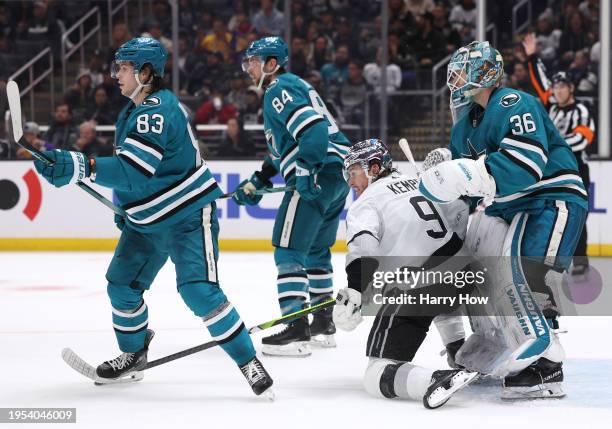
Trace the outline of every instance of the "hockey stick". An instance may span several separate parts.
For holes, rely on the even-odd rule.
[[[23,135],[23,130],[22,126],[20,94],[18,86],[15,81],[9,81],[6,86],[6,89],[12,123],[13,135],[16,144],[28,151],[32,156],[48,165],[53,165],[54,161],[28,142]],[[126,216],[124,210],[114,204],[94,189],[79,180],[76,184],[82,189],[116,213],[122,216]]]
[[[253,191],[252,194],[257,195],[264,195],[272,193],[289,192],[293,192],[295,188],[292,186],[287,186],[283,187],[272,187],[260,189]],[[217,198],[221,199],[232,198],[236,193],[236,191],[224,194]]]
[[[323,302],[273,320],[252,327],[247,331],[251,334],[270,328],[319,311],[332,306],[336,303],[336,299],[330,299]],[[96,373],[96,369],[81,358],[70,348],[64,348],[62,351],[62,358],[71,368],[94,381],[101,382]],[[216,341],[210,341],[200,345],[148,362],[143,371],[175,360],[218,346],[220,344]],[[124,381],[132,381],[130,378]]]
[[[418,176],[422,173],[416,163],[409,146],[408,142],[406,138],[401,138],[399,141],[399,145],[401,149],[405,156],[409,161],[414,168],[417,173]]]

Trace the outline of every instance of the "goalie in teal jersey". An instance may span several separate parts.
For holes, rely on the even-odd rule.
[[[286,72],[284,68],[288,60],[287,46],[280,37],[266,37],[253,42],[247,50],[243,62],[243,70],[248,73],[258,87],[266,89],[263,99],[264,130],[269,151],[260,170],[239,185],[234,200],[239,204],[256,205],[262,197],[252,194],[254,190],[271,186],[271,178],[280,172],[288,186],[295,186],[295,191],[285,193],[275,221],[272,243],[275,247],[274,256],[278,271],[277,284],[279,304],[283,315],[299,310],[309,299],[314,303],[329,297],[333,294],[331,255],[330,249],[335,242],[339,221],[349,189],[343,177],[343,159],[350,145],[314,88],[296,75]],[[313,323],[309,326],[307,318],[297,320],[280,333],[263,339],[264,354],[306,356],[311,354],[307,342],[316,337],[322,339],[317,344],[330,347],[335,346],[333,335],[335,331],[330,310],[313,315]]]
[[[169,257],[175,265],[178,291],[186,304],[195,315],[202,318],[211,335],[238,365],[255,393],[260,394],[272,386],[272,380],[257,358],[251,339],[238,313],[220,288],[217,267],[218,250],[217,241],[219,230],[215,201],[222,193],[207,166],[203,161],[185,110],[172,92],[163,88],[163,77],[167,54],[161,42],[150,38],[137,38],[123,44],[116,52],[112,76],[117,79],[123,95],[132,99],[120,113],[116,124],[115,143],[115,156],[86,159],[82,153],[59,150],[44,153],[56,162],[51,166],[35,160],[36,170],[52,184],[59,187],[87,178],[100,185],[114,189],[126,217],[116,219],[122,233],[106,276],[108,283],[107,291],[112,305],[112,320],[121,355],[100,365],[97,369],[98,382],[108,383],[135,376],[146,366],[148,346],[154,332],[148,329],[148,308],[142,297]]]
[[[424,172],[420,182],[420,191],[433,202],[448,203],[462,196],[483,197],[489,204],[484,213],[503,219],[509,226],[506,236],[496,238],[507,244],[508,254],[495,256],[509,256],[510,283],[516,288],[507,292],[521,296],[520,304],[538,311],[524,311],[526,329],[515,354],[508,360],[503,397],[513,399],[564,395],[561,387],[563,354],[553,329],[558,327],[556,317],[558,312],[553,294],[545,279],[551,270],[561,273],[569,267],[587,212],[587,196],[571,149],[561,136],[538,100],[526,93],[500,86],[503,70],[503,61],[500,53],[486,42],[473,42],[454,53],[448,66],[448,78],[454,122],[447,160]],[[524,290],[525,283],[531,290]]]

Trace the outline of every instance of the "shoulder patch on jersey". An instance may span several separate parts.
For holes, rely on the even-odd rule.
[[[521,98],[519,94],[517,93],[512,93],[505,95],[500,101],[500,105],[504,107],[510,107],[514,105],[519,102]]]
[[[160,105],[161,103],[161,99],[155,96],[153,96],[146,99],[141,103],[146,106],[151,106]]]

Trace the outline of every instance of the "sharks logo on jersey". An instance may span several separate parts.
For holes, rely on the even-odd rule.
[[[520,95],[517,93],[510,93],[502,98],[500,101],[500,105],[504,107],[509,107],[514,105],[520,101]]]

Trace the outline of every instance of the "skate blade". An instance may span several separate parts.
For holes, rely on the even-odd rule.
[[[268,400],[268,401],[273,402],[275,401],[276,397],[275,392],[271,389],[273,388],[268,388],[268,389],[263,392],[262,392],[261,396]]]
[[[502,391],[501,398],[502,400],[511,401],[528,400],[537,399],[559,398],[566,396],[566,394],[563,389],[561,381],[556,383],[548,383],[544,385],[540,385],[527,387],[504,387]]]
[[[103,378],[98,376],[96,378],[93,383],[98,386],[105,385],[118,384],[129,383],[133,382],[140,381],[144,378],[144,373],[141,371],[132,372],[127,374],[120,378],[114,379]]]
[[[333,348],[337,347],[334,335],[329,335],[322,334],[311,337],[310,345],[316,348]]]
[[[451,398],[453,394],[462,389],[477,379],[480,374],[476,372],[462,371],[453,376],[450,383],[450,388],[446,389],[441,385],[428,395],[423,398],[423,402],[426,408],[433,409],[441,407]]]
[[[307,342],[295,342],[285,345],[263,345],[262,350],[262,354],[267,356],[284,357],[309,357],[312,353]]]

